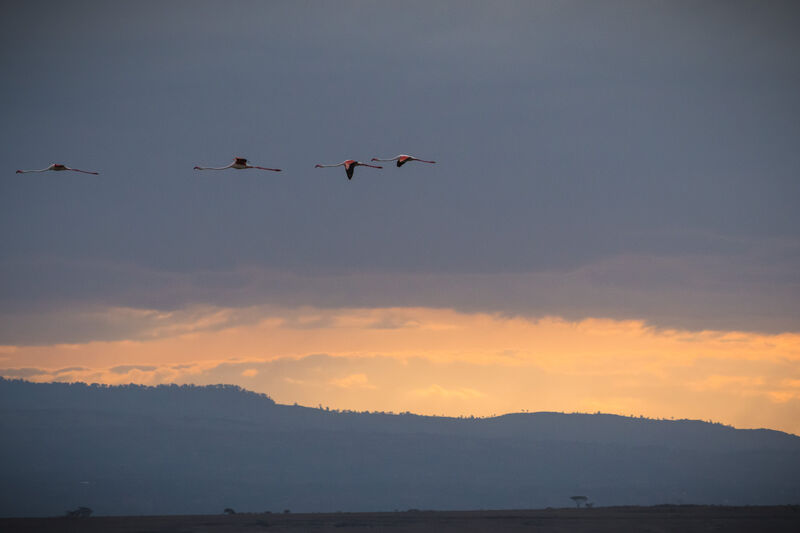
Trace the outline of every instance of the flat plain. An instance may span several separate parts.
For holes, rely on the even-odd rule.
[[[342,532],[509,532],[526,531],[576,533],[583,532],[706,532],[713,531],[736,532],[800,532],[800,506],[717,506],[669,505],[648,507],[618,507],[570,509],[473,511],[417,511],[362,513],[243,513],[230,515],[106,516],[83,518],[0,518],[0,531],[28,532],[189,533],[225,533],[331,531]]]

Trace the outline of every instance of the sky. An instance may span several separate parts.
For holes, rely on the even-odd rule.
[[[483,416],[522,411],[579,411],[712,420],[741,427],[766,427],[800,434],[800,152],[800,10],[793,1],[560,1],[524,2],[4,2],[0,10],[0,364],[0,375],[37,381],[70,380],[109,383],[233,383],[283,402],[343,409]],[[342,168],[316,169],[315,164],[402,154],[438,162],[357,169],[349,182]],[[193,166],[224,166],[236,155],[284,172],[197,172]],[[15,170],[42,168],[54,162],[101,173],[97,176],[63,172],[15,175]]]

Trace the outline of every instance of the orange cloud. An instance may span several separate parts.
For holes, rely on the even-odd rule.
[[[800,333],[766,334],[730,331],[692,331],[654,328],[641,321],[594,318],[574,322],[557,317],[531,318],[430,308],[329,309],[260,307],[232,310],[205,308],[157,316],[158,327],[146,338],[58,345],[1,347],[3,375],[42,381],[61,380],[111,383],[235,383],[273,396],[277,401],[353,409],[408,410],[427,414],[484,415],[519,410],[601,411],[652,416],[712,419],[745,427],[772,427],[800,433]],[[139,316],[125,310],[124,316]]]
[[[331,380],[331,383],[342,388],[368,388],[372,389],[376,388],[374,385],[370,384],[366,375],[362,373],[360,374],[354,374],[341,378]]]

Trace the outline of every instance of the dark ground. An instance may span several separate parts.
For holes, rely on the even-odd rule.
[[[492,532],[535,531],[575,533],[580,532],[710,532],[800,532],[800,505],[737,507],[710,506],[610,507],[606,508],[488,511],[417,511],[373,513],[255,514],[172,516],[62,518],[0,518],[0,531],[17,532],[54,532],[201,533],[285,531],[296,532],[308,531],[365,532],[376,531],[399,532]]]

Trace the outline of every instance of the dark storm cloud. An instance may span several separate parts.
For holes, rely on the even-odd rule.
[[[406,3],[400,11],[393,3],[139,3],[95,2],[60,4],[18,3],[5,7],[0,27],[0,58],[5,75],[0,85],[0,164],[7,175],[0,183],[1,307],[7,313],[26,308],[67,306],[72,302],[168,309],[195,302],[232,306],[275,302],[321,305],[434,305],[534,313],[639,317],[668,324],[786,329],[797,326],[800,214],[798,95],[800,91],[798,11],[792,2],[669,2]],[[350,182],[341,169],[313,169],[314,163],[395,155],[401,151],[437,160],[438,164],[358,170]],[[236,155],[286,170],[281,174],[193,172],[193,164],[225,165]],[[98,177],[49,174],[13,176],[16,167],[42,168],[53,160],[101,171]]]
[[[38,268],[20,263],[7,270],[0,262],[0,276],[18,281],[15,293],[5,293],[0,301],[0,344],[80,343],[95,340],[149,340],[191,332],[215,330],[255,323],[269,316],[280,317],[291,329],[330,327],[330,318],[297,322],[287,308],[310,306],[322,308],[359,307],[449,307],[468,312],[496,312],[536,317],[555,315],[577,320],[589,317],[644,319],[656,326],[690,329],[731,329],[768,332],[795,331],[800,313],[800,282],[792,259],[798,251],[781,243],[772,243],[721,256],[698,254],[674,257],[645,254],[616,256],[567,271],[480,274],[458,273],[347,272],[309,273],[246,268],[231,271],[188,273],[164,273],[122,265],[106,266],[37,262]],[[84,280],[104,277],[117,281],[76,291],[69,289]],[[392,320],[390,316],[370,326],[379,329],[414,326]],[[52,288],[38,294],[39,280],[49,280]],[[761,257],[784,258],[767,267],[761,263]],[[123,307],[111,308],[98,305],[99,301]]]

